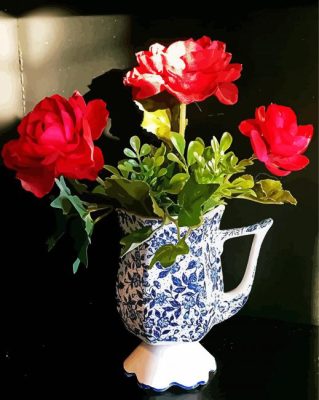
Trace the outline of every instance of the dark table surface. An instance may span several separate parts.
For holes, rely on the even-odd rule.
[[[0,378],[3,393],[11,393],[17,389],[29,390],[33,393],[40,393],[43,399],[50,398],[53,392],[59,394],[58,398],[65,398],[66,393],[71,393],[70,399],[78,398],[79,393],[87,396],[82,398],[94,399],[163,400],[167,399],[186,400],[248,399],[268,400],[285,399],[312,400],[317,399],[318,363],[318,328],[308,325],[295,324],[278,321],[237,316],[213,328],[202,343],[216,358],[218,368],[216,373],[205,387],[188,392],[183,392],[172,389],[162,394],[148,393],[138,388],[134,378],[125,378],[122,369],[122,361],[139,342],[122,328],[119,320],[105,325],[106,321],[94,323],[95,311],[83,316],[83,327],[79,319],[70,318],[59,330],[41,337],[41,333],[34,332],[28,336],[28,325],[24,333],[18,331],[19,342],[12,336],[8,346],[1,353],[2,372]],[[10,392],[4,391],[7,384]],[[90,306],[86,312],[90,313]]]

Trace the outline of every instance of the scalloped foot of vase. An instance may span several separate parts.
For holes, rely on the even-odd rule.
[[[172,386],[178,386],[184,389],[193,389],[208,382],[210,372],[216,370],[216,363],[214,357],[198,342],[193,342],[189,343],[175,343],[164,345],[150,345],[142,342],[130,355],[124,362],[124,370],[129,375],[135,375],[140,386],[146,389],[152,389],[156,391],[164,391]]]

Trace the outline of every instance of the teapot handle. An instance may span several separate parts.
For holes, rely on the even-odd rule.
[[[251,248],[247,265],[243,278],[239,285],[234,289],[224,293],[222,298],[223,302],[227,302],[229,307],[227,307],[229,311],[225,319],[233,315],[240,310],[247,300],[249,294],[253,283],[258,257],[263,240],[267,232],[273,223],[273,219],[267,219],[257,223],[246,227],[223,230],[220,231],[222,243],[229,239],[254,234],[254,239]]]

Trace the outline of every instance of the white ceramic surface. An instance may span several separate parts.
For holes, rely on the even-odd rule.
[[[124,368],[127,373],[135,375],[140,385],[145,388],[154,388],[158,391],[163,391],[175,384],[186,389],[192,389],[207,382],[209,377],[209,372],[216,370],[216,363],[214,358],[199,342],[181,343],[155,346],[142,342],[131,354],[124,362]]]

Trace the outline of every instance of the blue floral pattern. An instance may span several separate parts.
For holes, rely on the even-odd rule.
[[[151,269],[147,268],[157,248],[166,243],[177,243],[176,227],[172,224],[161,227],[161,221],[157,219],[146,219],[122,210],[118,210],[120,224],[124,232],[128,234],[133,230],[148,225],[157,229],[151,238],[121,258],[116,291],[118,310],[127,329],[144,341],[151,344],[181,341],[185,342],[201,340],[213,326],[235,314],[246,303],[249,292],[243,293],[230,301],[224,298],[224,289],[221,264],[221,257],[224,241],[243,232],[253,232],[263,226],[268,221],[237,230],[220,230],[219,228],[224,206],[220,206],[205,215],[203,224],[192,232],[187,240],[190,250],[189,254],[179,257],[171,267],[164,268],[158,263]],[[182,235],[187,231],[182,227]]]

